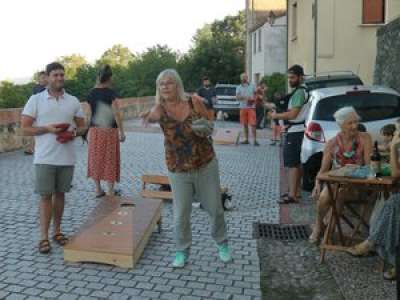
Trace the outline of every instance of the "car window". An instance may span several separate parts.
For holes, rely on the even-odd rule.
[[[236,96],[236,87],[216,87],[216,93],[217,95],[228,96]]]
[[[317,89],[334,87],[345,86],[349,86],[362,85],[362,81],[360,79],[356,78],[347,78],[349,79],[328,80],[312,82],[307,82],[305,83],[309,91]]]
[[[362,93],[358,94],[351,94],[325,98],[319,101],[316,106],[313,118],[314,120],[329,121],[334,121],[333,115],[340,108],[348,106],[353,106],[361,117],[362,122],[368,122],[400,117],[400,97],[395,95],[378,93]]]

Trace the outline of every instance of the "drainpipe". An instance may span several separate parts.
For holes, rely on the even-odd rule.
[[[289,29],[290,28],[289,25],[290,20],[289,15],[289,9],[290,5],[289,1],[291,0],[287,0],[286,3],[287,3],[286,10],[286,29],[287,33],[286,44],[286,66],[285,73],[286,73],[289,67],[289,50],[290,46]],[[286,84],[286,92],[288,92],[288,81]]]
[[[318,50],[318,0],[314,0],[313,12],[314,18],[314,71],[313,69],[314,75],[317,74],[317,68]]]

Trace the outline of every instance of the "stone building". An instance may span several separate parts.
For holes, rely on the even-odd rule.
[[[347,70],[359,74],[363,81],[368,84],[373,84],[374,69],[377,52],[377,30],[400,15],[400,0],[288,0],[288,64],[291,65],[296,63],[304,66],[307,73]]]

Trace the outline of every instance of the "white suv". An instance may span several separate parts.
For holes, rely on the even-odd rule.
[[[400,94],[393,89],[376,86],[345,86],[341,87],[319,89],[311,91],[309,95],[309,100],[304,109],[308,110],[305,124],[306,128],[301,153],[301,159],[304,169],[303,188],[310,191],[314,185],[315,177],[320,169],[323,150],[327,141],[334,137],[340,130],[333,117],[334,113],[339,109],[346,106],[353,106],[361,117],[361,122],[366,128],[374,140],[381,141],[380,131],[383,126],[387,124],[395,124],[400,117]]]

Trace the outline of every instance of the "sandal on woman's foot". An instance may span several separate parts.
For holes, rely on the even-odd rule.
[[[289,196],[285,197],[283,197],[277,202],[280,204],[287,204],[298,203],[298,199],[297,201],[296,199]]]
[[[39,252],[42,254],[47,254],[51,251],[51,247],[48,239],[44,239],[46,240],[41,240],[39,243]]]
[[[313,230],[310,236],[309,237],[309,242],[312,244],[318,244],[320,242],[322,234],[325,230],[325,227],[323,226],[319,228],[316,228],[318,227],[314,225]]]
[[[365,241],[359,244],[348,249],[347,248],[347,252],[353,256],[360,257],[364,257],[370,255],[370,254],[373,249],[373,244],[367,240],[365,240]]]
[[[54,235],[53,240],[58,244],[61,246],[65,246],[68,242],[69,241],[67,237],[62,233],[58,233]]]
[[[96,198],[101,198],[105,196],[107,194],[103,191],[99,192],[101,193],[96,194]]]
[[[392,281],[396,280],[396,272],[395,268],[392,268],[387,271],[383,273],[383,278],[386,280]]]

